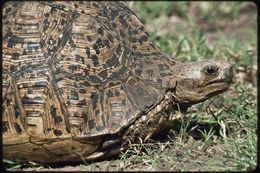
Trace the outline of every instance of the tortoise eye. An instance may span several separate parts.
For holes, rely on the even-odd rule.
[[[205,70],[206,74],[211,75],[213,75],[217,73],[217,68],[213,66],[208,66],[210,67],[206,67]]]

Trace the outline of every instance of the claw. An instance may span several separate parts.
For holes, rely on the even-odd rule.
[[[84,158],[86,160],[91,160],[103,157],[105,153],[103,152],[95,152],[91,154]]]
[[[153,132],[150,132],[146,137],[144,140],[145,143],[146,141],[146,140],[150,138],[153,134]]]

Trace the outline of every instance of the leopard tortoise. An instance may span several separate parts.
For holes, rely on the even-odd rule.
[[[144,30],[144,27],[133,11],[126,7],[123,2],[67,1],[10,1],[4,3],[2,11],[2,55],[3,59],[2,82],[2,122],[3,144],[3,158],[17,161],[60,162],[90,160],[114,155],[127,148],[130,143],[137,143],[144,142],[150,137],[158,132],[175,119],[175,111],[184,110],[192,105],[203,101],[224,91],[229,88],[231,81],[231,65],[221,60],[215,60],[185,63],[181,61],[170,57],[161,51]]]

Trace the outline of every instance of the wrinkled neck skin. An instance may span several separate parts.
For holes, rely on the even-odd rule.
[[[175,111],[175,112],[177,111],[181,113],[185,113],[187,110],[187,109],[192,105],[187,102],[187,104],[183,103],[185,102],[180,102],[177,100],[176,99],[176,90],[175,89],[167,91],[163,99],[163,100],[160,105],[162,111],[162,109],[165,109],[167,111]],[[170,109],[168,108],[171,107]],[[172,106],[169,106],[170,105]]]

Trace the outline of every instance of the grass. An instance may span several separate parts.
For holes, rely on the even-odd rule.
[[[220,96],[194,106],[189,111],[187,119],[183,121],[179,129],[176,131],[171,130],[167,133],[166,142],[156,141],[141,145],[135,145],[126,153],[122,153],[121,157],[122,161],[128,165],[133,165],[144,164],[156,170],[204,171],[208,170],[217,171],[236,171],[240,170],[245,171],[254,170],[257,165],[257,130],[256,75],[256,63],[257,33],[255,24],[256,20],[240,29],[234,30],[229,30],[225,28],[225,20],[232,22],[245,22],[240,19],[242,15],[247,15],[251,17],[257,13],[247,10],[252,8],[253,4],[241,2],[199,2],[158,2],[154,3],[142,2],[135,2],[133,7],[137,14],[143,21],[147,27],[158,26],[150,30],[151,36],[161,49],[175,58],[179,58],[188,61],[195,61],[205,59],[212,59],[217,58],[226,60],[234,65],[234,83],[228,91]],[[166,16],[170,22],[171,15],[175,15],[188,24],[188,29],[178,28],[183,32],[173,31],[162,31],[165,26],[161,23],[158,24],[156,18],[164,18],[160,16]],[[206,34],[214,32],[217,36],[213,42]],[[239,35],[242,32],[246,32],[246,38]],[[207,24],[215,26],[215,28],[208,28]],[[229,35],[232,32],[237,32],[237,34]],[[243,79],[243,75],[248,77]],[[198,15],[194,15],[196,11]],[[200,25],[203,21],[204,25]]]
[[[146,171],[152,170],[165,171],[169,170],[178,171],[253,171],[257,166],[257,106],[256,91],[257,79],[256,75],[257,67],[257,33],[256,10],[255,5],[249,2],[169,2],[128,2],[141,20],[145,24],[145,28],[159,47],[169,55],[187,61],[193,61],[216,58],[225,60],[234,65],[234,82],[228,91],[221,95],[199,104],[195,105],[189,109],[184,119],[181,119],[178,125],[172,129],[166,131],[142,144],[132,144],[131,148],[113,160],[80,165],[78,170],[85,171],[145,170]],[[8,165],[9,170],[13,170],[25,166],[21,163],[16,163],[4,160],[4,163]],[[43,166],[33,164],[28,167],[37,167],[34,169],[38,169]]]

